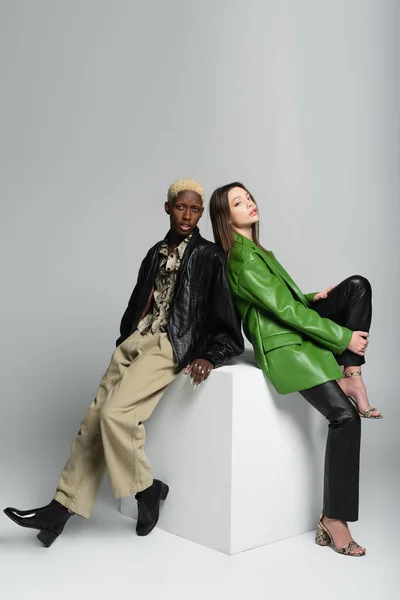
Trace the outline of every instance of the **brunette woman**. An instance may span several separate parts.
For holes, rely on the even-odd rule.
[[[259,214],[255,199],[243,184],[235,182],[216,189],[211,198],[210,211],[215,241],[222,246],[228,256],[228,277],[236,307],[243,320],[244,332],[253,346],[258,364],[279,393],[298,392],[329,421],[325,463],[323,512],[318,520],[316,542],[322,546],[332,544],[335,551],[345,555],[361,557],[367,551],[352,539],[347,522],[358,520],[359,486],[360,418],[377,419],[382,417],[379,411],[369,405],[366,389],[362,379],[361,368],[365,361],[371,317],[371,286],[367,279],[359,275],[350,277],[339,284],[321,292],[304,295],[270,250],[266,251],[258,241]]]

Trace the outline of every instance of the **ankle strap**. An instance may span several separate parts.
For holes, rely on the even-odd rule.
[[[362,376],[362,372],[360,371],[356,371],[351,373],[346,372],[344,373],[344,377],[347,377]]]

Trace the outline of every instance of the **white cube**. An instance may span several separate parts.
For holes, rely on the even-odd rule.
[[[147,438],[146,451],[152,464],[154,477],[169,484],[170,492],[166,502],[162,503],[158,527],[174,534],[229,554],[233,554],[309,531],[314,528],[322,505],[323,462],[327,423],[299,394],[280,395],[274,391],[254,362],[252,351],[246,350],[244,355],[230,364],[215,370],[205,384],[195,391],[191,385],[188,376],[180,375],[168,388],[151,418],[146,424]],[[137,518],[136,500],[131,497],[121,500],[121,513]]]

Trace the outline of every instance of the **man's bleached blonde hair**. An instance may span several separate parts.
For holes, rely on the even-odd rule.
[[[199,183],[193,180],[187,179],[181,179],[176,181],[170,186],[168,190],[167,199],[170,203],[175,200],[179,193],[186,191],[193,191],[199,194],[204,203],[204,193],[202,188]]]

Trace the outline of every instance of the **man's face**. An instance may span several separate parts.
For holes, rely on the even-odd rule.
[[[193,191],[184,191],[179,193],[175,200],[170,203],[168,202],[165,203],[165,210],[170,216],[171,230],[180,236],[188,236],[196,226],[204,211],[202,200],[199,194]]]

